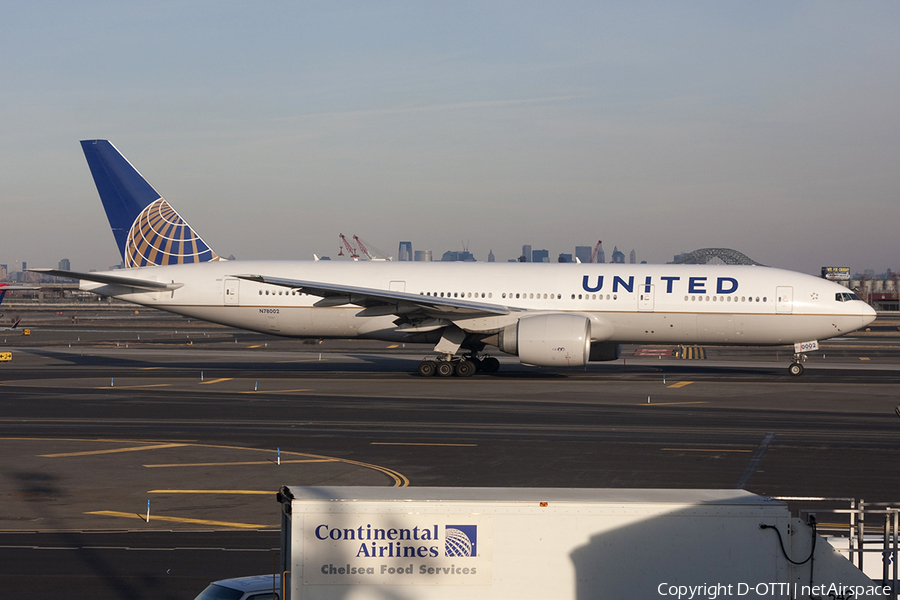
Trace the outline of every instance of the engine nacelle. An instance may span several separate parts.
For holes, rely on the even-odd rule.
[[[589,360],[593,362],[600,361],[613,361],[620,358],[622,345],[614,342],[593,342],[591,345]]]
[[[510,325],[499,333],[497,346],[504,352],[519,356],[521,362],[530,365],[555,367],[582,366],[588,362],[591,350],[591,325],[589,319],[580,315],[564,314],[548,314],[523,317],[514,325]]]

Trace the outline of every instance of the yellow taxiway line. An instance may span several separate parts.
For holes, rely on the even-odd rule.
[[[244,394],[271,394],[284,393],[307,392],[312,391],[312,389],[305,389],[281,390],[256,390],[244,391],[238,392]]]
[[[151,464],[143,465],[146,468],[188,467],[228,466],[253,465],[267,465],[276,464],[276,460],[261,461],[224,462],[194,463]],[[313,459],[299,460],[281,460],[281,464],[298,463],[313,463],[340,462],[336,459]]]
[[[692,448],[661,448],[661,451],[668,451],[691,452],[720,452],[743,453],[750,453],[754,450],[744,449],[714,449]]]
[[[152,515],[150,520],[183,523],[244,529],[253,529],[268,528],[269,526],[258,524],[252,524],[209,520],[161,516]],[[139,519],[146,522],[145,516],[134,513],[130,513],[114,511],[91,511],[83,514],[126,518]]]
[[[688,402],[666,402],[648,403],[646,404],[642,403],[639,405],[646,406],[658,406],[681,405],[686,405],[695,404],[708,403],[708,401],[690,401]]]
[[[106,389],[112,389],[116,390],[129,389],[154,388],[159,387],[168,387],[172,385],[168,383],[164,383],[162,384],[149,384],[145,385],[123,386],[116,386],[112,385],[106,386],[99,386],[92,388],[97,390]]]
[[[370,442],[370,445],[381,445],[404,446],[435,446],[458,447],[476,447],[478,444],[470,443],[427,443],[405,442]]]
[[[282,456],[300,456],[311,462],[337,462],[373,470],[381,473],[393,480],[393,487],[405,487],[409,485],[409,479],[401,473],[392,469],[378,465],[354,460],[290,451],[281,451]],[[148,440],[148,445],[132,448],[123,448],[119,449],[43,455],[47,457],[63,457],[158,449],[181,446],[188,446],[194,448],[208,448],[270,453],[273,451],[256,448],[211,444],[203,444],[192,442],[165,444],[154,444]],[[90,439],[62,438],[52,438],[52,441],[123,443],[134,442],[134,440],[124,440],[105,438]],[[49,440],[42,438],[17,437],[0,437],[0,440],[31,440],[45,442]],[[0,422],[8,420],[0,418]],[[269,458],[269,463],[273,462]]]
[[[130,452],[148,450],[153,450],[169,448],[182,447],[189,444],[178,443],[174,444],[162,444],[123,448],[77,452],[39,455],[41,457],[53,458],[95,455],[119,453],[124,452]]]

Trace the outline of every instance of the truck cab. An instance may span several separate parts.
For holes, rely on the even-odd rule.
[[[279,575],[258,575],[220,580],[212,583],[195,598],[195,600],[281,600],[281,579]]]

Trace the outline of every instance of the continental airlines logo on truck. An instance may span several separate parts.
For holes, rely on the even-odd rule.
[[[469,522],[462,520],[443,523],[403,522],[412,520],[413,515],[378,516],[359,524],[339,524],[308,514],[304,529],[303,576],[305,584],[382,584],[389,585],[454,584],[458,585],[473,584],[483,585],[490,582],[490,556],[484,553],[485,532],[489,530],[489,522],[480,516]]]
[[[361,541],[355,558],[387,557],[422,558],[439,556],[439,545],[435,543],[427,546],[424,542],[439,542],[439,526],[421,527],[415,526],[410,529],[396,528],[374,528],[369,524],[354,529],[348,528],[332,528],[326,524],[320,524],[315,531],[315,537],[320,540],[347,541]],[[444,556],[472,557],[476,556],[477,526],[471,525],[444,526]]]

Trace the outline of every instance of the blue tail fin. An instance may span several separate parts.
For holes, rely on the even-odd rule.
[[[108,140],[83,140],[81,144],[126,268],[214,261],[221,260],[168,203],[154,189],[115,147]]]

